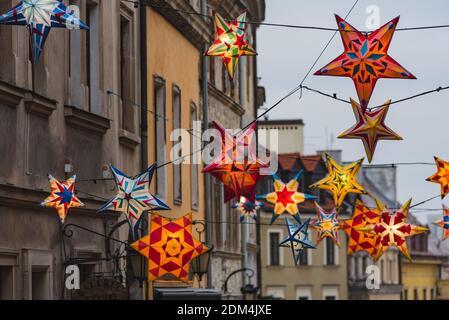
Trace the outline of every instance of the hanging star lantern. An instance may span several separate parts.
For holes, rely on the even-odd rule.
[[[217,35],[217,38],[213,44],[204,55],[209,56],[220,56],[226,66],[231,79],[233,79],[238,63],[239,58],[243,56],[252,56],[257,55],[256,51],[249,45],[245,39],[246,23],[246,12],[242,14],[235,20],[229,23],[224,20],[218,13],[214,13],[215,26]]]
[[[281,242],[279,246],[283,247],[287,247],[291,248],[293,257],[297,266],[299,264],[300,254],[303,250],[310,249],[315,249],[315,246],[309,238],[308,233],[308,229],[310,222],[310,218],[303,223],[296,224],[292,224],[287,216],[285,219],[287,225],[288,237]]]
[[[193,237],[192,231],[192,214],[187,215],[174,221],[171,221],[160,216],[153,216],[151,220],[150,230],[148,235],[133,243],[131,246],[142,255],[148,259],[148,280],[153,281],[158,279],[167,274],[171,274],[183,282],[188,283],[190,261],[196,257],[207,252],[209,248]]]
[[[359,228],[358,230],[372,234],[377,236],[376,245],[378,250],[374,260],[376,261],[392,246],[397,247],[402,253],[406,257],[411,261],[411,257],[407,245],[406,238],[412,236],[426,232],[428,228],[418,226],[414,226],[407,223],[407,219],[412,199],[411,199],[404,204],[400,210],[396,211],[391,214],[382,204],[380,208],[382,212],[381,217],[379,222],[363,228]]]
[[[362,139],[368,159],[368,161],[371,163],[377,144],[378,140],[402,140],[402,138],[385,125],[385,119],[391,103],[391,100],[387,101],[381,108],[378,108],[373,111],[368,110],[364,112],[359,104],[351,98],[352,108],[356,118],[356,124],[351,128],[342,133],[338,138],[343,139]]]
[[[350,255],[356,252],[365,251],[371,256],[375,257],[377,254],[377,241],[378,237],[376,234],[366,233],[359,230],[359,228],[364,228],[380,222],[381,211],[377,208],[371,209],[365,206],[365,205],[362,201],[357,199],[355,205],[354,213],[352,218],[341,222],[341,228],[349,237],[347,254]]]
[[[427,181],[431,182],[438,183],[441,185],[441,199],[444,199],[449,192],[449,162],[443,160],[437,157],[434,157],[437,167],[437,172],[426,180]]]
[[[60,0],[24,0],[6,13],[0,16],[0,24],[15,25],[26,25],[30,31],[31,39],[32,52],[35,64],[37,62],[43,49],[46,40],[51,29],[52,28],[83,29],[88,30],[88,26],[83,22],[79,18],[74,12],[69,10]]]
[[[299,171],[295,176],[290,182],[286,184],[275,174],[273,174],[274,184],[274,192],[262,196],[258,196],[257,199],[262,200],[266,202],[274,205],[274,209],[271,221],[271,224],[281,215],[287,212],[289,214],[295,217],[298,222],[300,222],[300,215],[298,205],[308,200],[313,200],[317,198],[311,195],[305,194],[298,191],[299,185],[299,179],[303,176],[303,171]]]
[[[220,133],[222,142],[222,148],[221,153],[214,162],[203,169],[202,173],[209,173],[224,184],[225,197],[224,202],[228,202],[233,199],[239,199],[243,197],[247,198],[250,202],[255,202],[255,190],[256,184],[261,176],[260,172],[262,168],[268,168],[267,164],[261,162],[257,157],[255,152],[256,144],[255,134],[257,126],[255,122],[247,129],[236,137],[231,136],[222,126],[214,121],[213,126]]]
[[[41,203],[41,206],[46,207],[51,207],[56,209],[62,224],[64,223],[67,216],[69,208],[81,207],[85,205],[75,196],[74,191],[75,185],[76,175],[73,176],[66,181],[62,183],[60,182],[51,175],[48,176],[51,190],[51,194]]]
[[[445,206],[443,204],[443,218],[433,223],[443,229],[443,240],[446,240],[448,237],[449,239],[449,209]]]
[[[322,208],[316,203],[315,203],[317,215],[318,219],[311,224],[312,228],[316,230],[318,234],[317,244],[319,244],[323,239],[328,238],[332,239],[337,246],[340,246],[339,242],[338,233],[340,229],[340,223],[338,220],[338,214],[334,208],[330,213],[326,213],[323,208]]]
[[[325,156],[327,160],[328,174],[325,178],[317,182],[310,186],[312,188],[317,188],[330,191],[333,195],[334,202],[337,212],[339,209],[348,193],[362,194],[366,194],[366,192],[362,186],[357,182],[356,177],[364,160],[364,158],[345,167],[338,165],[330,155],[326,153]]]
[[[367,35],[357,30],[336,14],[337,23],[344,46],[344,53],[327,65],[315,73],[315,75],[350,77],[354,82],[363,112],[367,109],[374,88],[378,79],[385,78],[417,79],[387,54],[395,30],[399,21],[399,16],[380,28]]]
[[[154,164],[143,173],[133,178],[130,178],[113,166],[111,164],[110,168],[115,180],[118,192],[117,195],[101,207],[98,212],[109,210],[125,213],[132,229],[134,230],[143,212],[154,210],[170,210],[170,208],[162,201],[150,193],[150,186],[154,172],[156,168],[156,164]]]
[[[258,201],[252,202],[247,199],[243,197],[241,197],[240,202],[237,203],[231,206],[233,209],[237,209],[240,213],[240,222],[244,222],[247,217],[250,217],[256,221],[257,221],[257,210],[259,210],[263,205],[264,204]]]

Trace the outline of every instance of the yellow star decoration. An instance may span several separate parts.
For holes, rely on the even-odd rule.
[[[435,157],[434,156],[437,167],[438,172],[425,180],[427,181],[441,184],[441,198],[444,199],[449,192],[449,162],[447,162],[437,157]]]
[[[357,182],[356,177],[364,160],[364,158],[345,167],[339,165],[329,154],[325,153],[329,173],[325,178],[311,185],[310,188],[316,188],[330,191],[333,195],[334,202],[337,212],[348,193],[367,194],[363,187]]]

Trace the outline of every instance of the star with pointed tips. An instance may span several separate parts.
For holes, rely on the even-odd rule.
[[[288,237],[280,242],[279,246],[283,247],[287,247],[291,248],[292,252],[296,265],[299,265],[300,254],[303,250],[310,249],[317,249],[309,238],[308,231],[310,219],[306,220],[304,223],[292,224],[288,218],[289,217],[285,217],[287,227]]]
[[[441,199],[445,198],[449,192],[449,162],[443,160],[435,156],[436,157],[434,157],[437,168],[437,172],[435,174],[425,180],[427,181],[435,183],[439,183],[441,187]]]
[[[340,245],[339,240],[338,233],[340,229],[340,223],[338,219],[338,215],[335,208],[329,213],[325,212],[323,208],[319,204],[315,202],[317,216],[318,218],[317,220],[312,222],[311,227],[317,231],[318,235],[317,244],[319,244],[323,239],[328,238],[332,239],[335,244],[339,247]]]
[[[236,209],[240,212],[240,222],[244,222],[247,217],[251,217],[253,220],[257,221],[257,210],[259,210],[264,204],[258,201],[252,202],[245,198],[246,197],[241,197],[240,202],[237,203],[231,206],[231,208]]]
[[[371,163],[377,144],[378,140],[402,140],[402,138],[388,127],[385,124],[385,119],[388,112],[391,100],[387,101],[381,108],[377,108],[376,110],[363,112],[362,108],[357,102],[350,98],[353,111],[356,118],[356,124],[351,128],[342,133],[338,138],[343,139],[362,139],[368,160]]]
[[[390,56],[388,54],[388,50],[399,20],[399,16],[368,35],[359,31],[352,26],[336,14],[337,23],[344,46],[344,53],[324,67],[317,71],[315,75],[350,77],[354,82],[363,112],[367,109],[374,88],[378,79],[386,78],[417,79],[412,74],[405,69]]]
[[[443,217],[439,220],[433,223],[443,229],[443,238],[442,236],[443,241],[449,238],[449,208],[443,205]]]
[[[329,154],[325,153],[325,156],[327,160],[328,174],[325,178],[311,185],[310,188],[316,188],[330,191],[333,195],[334,203],[337,211],[338,211],[347,195],[348,193],[363,194],[367,194],[363,187],[357,182],[356,178],[364,159],[361,159],[345,167],[339,165]]]

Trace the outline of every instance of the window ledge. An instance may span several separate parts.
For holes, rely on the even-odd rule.
[[[3,81],[0,81],[0,103],[10,107],[16,107],[24,97],[26,92],[26,90],[12,85],[7,83]]]
[[[141,142],[141,139],[135,134],[129,131],[122,129],[120,129],[119,134],[119,140],[120,144],[125,146],[131,149],[135,149]]]
[[[25,107],[28,113],[36,115],[47,119],[57,108],[57,103],[56,101],[37,94],[33,92],[26,93],[24,103],[25,103]]]
[[[111,125],[111,120],[106,118],[78,108],[73,106],[66,105],[64,113],[67,124],[71,125],[74,127],[86,130],[98,135],[103,135],[110,129]]]

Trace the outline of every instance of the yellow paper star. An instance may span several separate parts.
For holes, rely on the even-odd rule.
[[[441,198],[444,199],[449,192],[449,162],[447,162],[437,157],[435,157],[434,156],[437,167],[438,172],[425,180],[427,181],[441,184]]]
[[[348,193],[366,194],[366,192],[362,186],[357,182],[356,177],[364,160],[363,158],[345,167],[339,165],[329,154],[325,153],[329,173],[325,178],[311,185],[310,188],[316,188],[330,191],[333,195],[335,207],[338,211]]]

